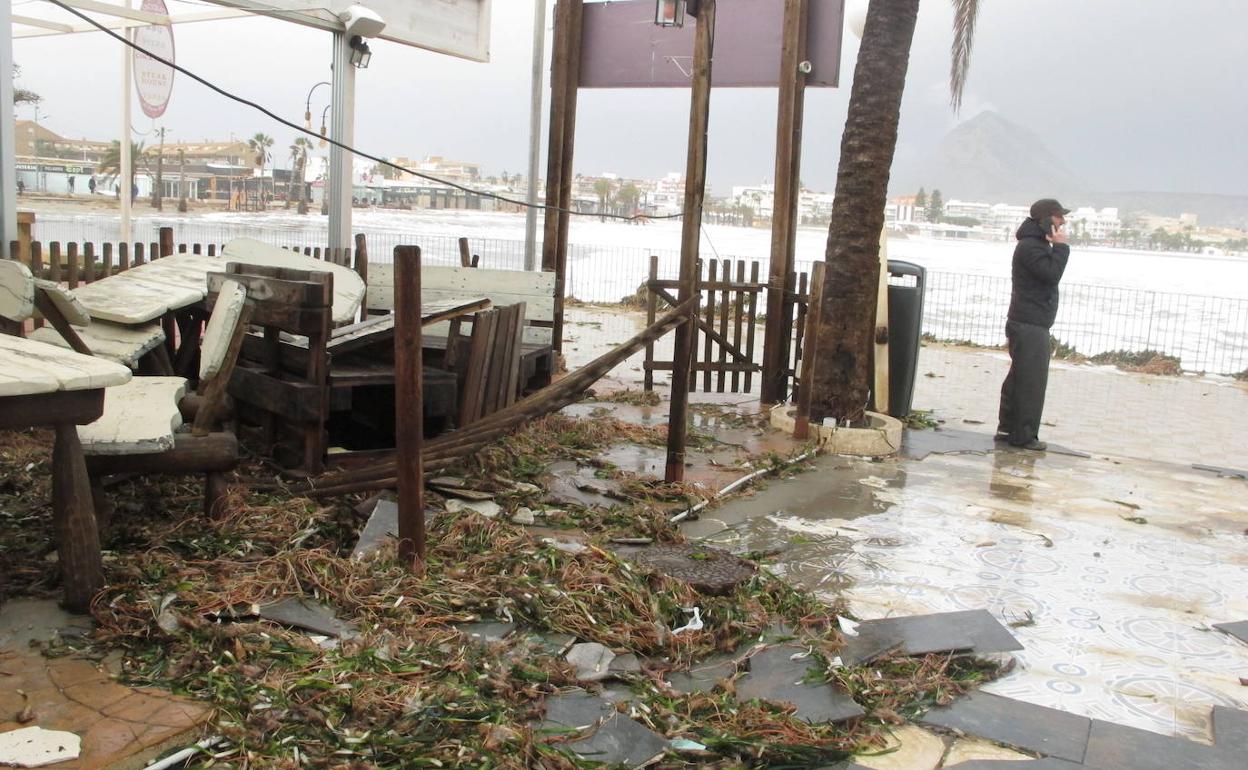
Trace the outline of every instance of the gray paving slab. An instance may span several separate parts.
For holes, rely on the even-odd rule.
[[[474,641],[486,644],[494,644],[502,641],[512,634],[516,627],[514,623],[499,621],[478,621],[473,623],[461,624],[454,627]]]
[[[856,666],[865,664],[888,653],[900,651],[904,643],[903,635],[895,625],[863,623],[859,625],[856,636],[843,635],[844,644],[837,652],[844,666]],[[970,647],[974,642],[968,637],[959,636],[955,641],[955,646],[951,649],[964,649]]]
[[[1248,620],[1241,621],[1213,624],[1213,627],[1238,639],[1248,644]]]
[[[260,617],[273,622],[298,628],[318,634],[337,638],[350,639],[358,635],[358,631],[354,625],[336,617],[334,609],[326,605],[298,597],[289,597],[261,607],[258,613]]]
[[[1183,768],[1206,770],[1244,770],[1248,765],[1248,754],[1221,750],[1180,737],[1170,737],[1148,731],[1093,719],[1083,765],[1096,770],[1176,770]]]
[[[376,500],[368,519],[352,552],[352,559],[361,559],[369,557],[376,553],[383,543],[389,538],[398,536],[398,506],[394,501],[382,498]],[[430,524],[432,512],[425,510],[426,527]]]
[[[732,656],[718,655],[693,665],[688,671],[672,671],[667,676],[667,680],[671,687],[679,692],[689,694],[710,692],[720,682],[734,675],[737,670],[737,664]]]
[[[616,712],[611,716],[589,737],[566,744],[566,748],[570,749],[583,759],[600,762],[606,765],[621,765],[631,768],[639,768],[651,763],[665,754],[667,750],[667,739],[636,721]]]
[[[581,690],[572,690],[561,694],[548,697],[545,702],[545,720],[542,725],[543,729],[583,729],[614,713],[613,705],[597,695]]]
[[[1241,757],[1245,757],[1245,766],[1248,766],[1248,711],[1233,709],[1223,706],[1214,706],[1212,716],[1215,745],[1219,751],[1237,751]]]
[[[1091,720],[1065,712],[977,691],[955,701],[951,706],[933,709],[920,719],[925,724],[956,730],[966,734],[1025,750],[1074,762],[1082,761],[1087,747]]]
[[[807,652],[805,648],[791,645],[774,645],[755,653],[749,660],[750,671],[736,680],[735,691],[737,701],[762,700],[774,703],[794,705],[796,717],[813,724],[844,721],[861,715],[865,712],[849,695],[825,683],[809,683],[804,681],[811,669],[819,667],[808,657],[793,660],[793,655]]]
[[[970,651],[980,654],[1021,650],[1024,646],[990,613],[983,609],[910,616],[865,621],[859,625],[859,633],[868,633],[895,633],[900,636],[904,654],[919,655],[931,652]]]
[[[997,448],[990,434],[949,428],[935,428],[924,430],[908,429],[904,431],[900,454],[906,459],[921,460],[930,454],[987,454]]]

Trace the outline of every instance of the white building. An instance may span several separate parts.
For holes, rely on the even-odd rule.
[[[1123,227],[1117,208],[1104,208],[1099,211],[1091,207],[1079,207],[1067,215],[1068,225],[1067,230],[1071,233],[1085,237],[1097,242],[1113,240],[1115,234]]]
[[[949,217],[963,217],[977,219],[982,225],[988,221],[992,212],[992,205],[987,203],[964,201],[953,199],[944,204],[944,216]]]
[[[993,236],[1006,240],[1012,240],[1018,228],[1026,218],[1030,217],[1030,207],[998,203],[991,206],[988,215],[983,221],[983,228]]]
[[[749,186],[733,186],[732,191],[732,198],[736,206],[745,206],[752,210],[756,218],[769,219],[773,218],[774,204],[774,185],[770,184]]]

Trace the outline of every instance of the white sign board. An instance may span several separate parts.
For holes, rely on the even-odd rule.
[[[207,0],[213,3],[286,19],[334,32],[344,28],[338,17],[352,5],[365,6],[379,15],[386,22],[381,39],[481,62],[489,62],[490,8],[491,0]]]
[[[167,107],[173,86],[174,72],[173,68],[140,51],[133,51],[134,63],[133,69],[135,84],[143,111],[149,117],[155,119],[163,115]],[[134,28],[134,44],[172,63],[175,59],[173,31],[170,24],[155,24]],[[168,10],[163,0],[143,0],[140,10],[167,16]]]

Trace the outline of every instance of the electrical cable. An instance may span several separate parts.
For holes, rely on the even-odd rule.
[[[321,135],[281,117],[258,103],[237,95],[218,86],[204,78],[146,49],[124,36],[118,34],[79,10],[60,0],[43,0],[66,11],[133,49],[181,73],[214,92],[231,100],[250,107],[282,125],[298,132],[328,143],[354,155],[420,178],[483,197],[519,206],[557,212],[575,216],[593,216],[627,221],[673,219],[684,217],[683,213],[663,215],[624,215],[599,212],[583,212],[548,204],[531,204],[525,201],[473,188],[413,170]]]

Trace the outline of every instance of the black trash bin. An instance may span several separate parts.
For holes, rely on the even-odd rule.
[[[888,414],[902,420],[910,414],[917,373],[919,352],[921,343],[923,310],[925,287],[925,268],[917,264],[896,260],[888,260],[890,279],[888,290],[889,314],[889,397]]]

